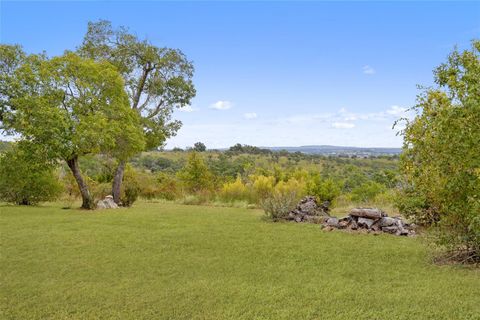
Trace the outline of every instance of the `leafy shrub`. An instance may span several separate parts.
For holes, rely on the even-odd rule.
[[[294,197],[294,201],[297,202],[301,199],[300,198],[306,195],[306,185],[304,181],[302,180],[298,180],[294,178],[292,178],[287,181],[281,181],[275,186],[274,191],[276,193],[283,195],[288,195]]]
[[[183,169],[177,173],[178,177],[183,184],[185,189],[189,192],[194,193],[204,190],[211,190],[213,183],[213,177],[209,169],[205,163],[202,157],[196,152],[190,152],[187,162]]]
[[[289,212],[295,208],[299,200],[305,193],[305,182],[292,178],[286,182],[280,181],[275,187],[273,191],[269,196],[262,200],[261,205],[267,217],[275,221],[285,218]]]
[[[110,182],[107,182],[103,183],[99,183],[92,185],[91,184],[91,188],[94,199],[104,199],[107,195],[111,195],[112,193],[112,185]]]
[[[319,201],[328,201],[333,204],[335,203],[335,199],[341,194],[342,187],[340,183],[332,178],[323,179],[317,174],[311,177],[307,183],[306,187],[307,193],[311,195],[316,196]]]
[[[294,209],[297,204],[298,195],[292,192],[288,193],[273,192],[270,196],[261,201],[261,206],[265,213],[268,218],[274,221],[277,221],[286,218],[289,212]]]
[[[352,200],[355,202],[365,203],[373,201],[376,196],[386,191],[386,187],[382,184],[372,181],[367,181],[361,185],[354,188],[351,193]]]
[[[180,191],[177,180],[174,176],[164,173],[159,173],[156,177],[156,182],[157,188],[156,193],[157,197],[167,200],[174,200],[178,198],[180,194]]]
[[[241,178],[239,174],[234,182],[228,182],[224,184],[220,192],[220,198],[225,201],[230,202],[232,202],[236,200],[247,200],[249,197],[249,192],[247,188],[244,183],[243,183]]]
[[[257,175],[250,175],[250,179],[252,182],[251,186],[252,190],[252,194],[251,192],[253,202],[258,204],[262,202],[262,200],[266,199],[273,191],[275,183],[275,178],[271,176]]]
[[[433,222],[438,222],[440,217],[437,208],[430,204],[425,195],[420,193],[411,187],[407,187],[401,189],[396,192],[396,196],[393,202],[400,212],[406,217],[414,221],[418,224],[425,226],[429,225]]]
[[[128,207],[132,206],[135,201],[137,200],[141,190],[139,180],[136,171],[127,165],[124,174],[121,195],[121,201],[122,205]]]
[[[54,174],[52,168],[30,157],[27,152],[17,147],[13,147],[12,149],[0,155],[0,200],[21,205],[31,205],[46,201],[51,201],[57,199],[63,188]]]

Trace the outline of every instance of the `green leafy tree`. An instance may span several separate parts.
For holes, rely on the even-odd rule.
[[[53,168],[45,163],[33,157],[27,150],[15,145],[12,149],[0,155],[0,201],[11,202],[20,205],[31,205],[46,201],[51,201],[56,199],[62,191],[62,187],[57,178],[53,172]]]
[[[308,194],[316,196],[319,201],[328,201],[334,203],[335,199],[341,194],[342,187],[339,181],[335,180],[332,178],[322,179],[319,174],[314,174],[307,182],[306,190]]]
[[[187,162],[185,166],[177,175],[179,179],[184,185],[187,190],[194,193],[204,190],[208,190],[212,188],[213,177],[210,171],[202,157],[198,153],[193,151],[189,154]]]
[[[163,145],[166,139],[176,134],[182,122],[171,120],[173,109],[188,105],[196,93],[192,82],[193,72],[193,65],[180,50],[155,46],[145,40],[140,39],[123,27],[114,30],[109,21],[102,20],[97,22],[90,22],[82,44],[78,49],[78,53],[82,56],[100,61],[108,61],[114,65],[123,77],[125,89],[128,95],[128,101],[130,108],[140,115],[146,141],[145,149],[150,150]],[[121,186],[128,155],[123,154],[118,157],[119,163],[114,176],[112,187],[112,192],[115,202],[120,203]]]
[[[207,149],[205,144],[201,142],[196,142],[193,147],[193,150],[197,152],[205,152],[206,150]]]
[[[116,157],[126,158],[144,147],[144,138],[142,134],[138,115],[129,108],[127,95],[124,90],[124,81],[113,65],[107,62],[96,62],[90,59],[84,59],[73,53],[68,53],[63,56],[49,59],[42,55],[32,55],[26,56],[17,51],[20,58],[12,60],[10,54],[0,55],[0,66],[13,65],[7,76],[2,77],[0,85],[2,126],[8,133],[16,133],[37,148],[36,153],[41,154],[52,163],[62,160],[66,161],[79,187],[82,198],[82,208],[92,209],[95,205],[87,183],[79,167],[79,157],[87,154],[106,153]],[[2,48],[8,53],[16,50],[16,47]],[[15,64],[10,61],[21,61]]]
[[[434,224],[437,228],[437,242],[465,261],[480,261],[480,105],[480,40],[474,40],[471,49],[461,52],[454,50],[449,56],[447,62],[439,66],[434,73],[438,87],[425,90],[418,98],[418,103],[413,109],[418,113],[412,121],[408,122],[404,131],[404,150],[401,160],[402,170],[405,176],[405,192],[414,196],[418,201],[405,204],[411,217],[428,224]],[[411,207],[418,202],[417,210]]]
[[[351,193],[352,197],[352,200],[356,202],[367,203],[370,201],[374,200],[375,197],[381,193],[386,191],[386,187],[384,185],[374,181],[368,181],[354,188]]]

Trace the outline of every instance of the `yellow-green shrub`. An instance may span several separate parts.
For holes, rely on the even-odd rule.
[[[274,188],[275,183],[275,179],[273,176],[255,175],[250,175],[251,187],[251,198],[252,202],[259,203],[264,199],[266,199],[272,192]]]
[[[306,183],[302,180],[298,180],[294,178],[292,178],[287,181],[281,181],[275,186],[274,191],[276,193],[282,195],[291,195],[295,200],[296,201],[300,200],[300,198],[306,195]]]
[[[240,176],[237,176],[236,180],[232,182],[228,182],[223,185],[220,192],[220,198],[225,201],[231,202],[237,200],[247,200],[249,197],[249,191],[243,182]]]

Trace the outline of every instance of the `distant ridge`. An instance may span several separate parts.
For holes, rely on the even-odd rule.
[[[315,154],[338,155],[397,155],[401,153],[402,149],[400,148],[369,147],[353,147],[343,146],[321,145],[305,145],[307,146],[289,147],[260,147],[274,151],[278,151],[283,150],[290,152],[300,152],[308,154]]]

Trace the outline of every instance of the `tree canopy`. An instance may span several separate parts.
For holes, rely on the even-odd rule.
[[[109,21],[101,20],[96,22],[89,22],[87,31],[82,44],[77,51],[81,56],[99,61],[108,61],[115,66],[123,78],[130,108],[136,111],[140,117],[146,143],[145,150],[155,149],[163,145],[166,139],[176,134],[181,125],[180,121],[172,120],[173,109],[188,105],[196,93],[192,80],[194,70],[193,65],[180,50],[156,46],[145,40],[141,40],[124,27],[114,29]],[[113,181],[112,191],[115,202],[120,203],[120,193],[125,165],[125,159],[121,159]]]
[[[105,153],[125,158],[143,149],[144,139],[140,127],[139,115],[129,108],[127,95],[124,90],[124,81],[113,65],[106,61],[98,62],[70,53],[50,59],[43,55],[25,55],[16,47],[2,46],[1,67],[9,68],[9,72],[1,78],[2,112],[2,127],[9,132],[20,134],[22,139],[29,142],[38,149],[38,153],[43,154],[46,160],[53,162],[64,159],[69,164],[82,192],[83,208],[90,208],[94,206],[86,184],[82,179],[77,160],[80,156],[91,153]],[[16,57],[12,58],[11,52],[16,52]]]
[[[400,201],[400,208],[406,213],[425,224],[435,224],[439,231],[438,242],[455,252],[461,251],[465,255],[459,255],[467,259],[480,260],[480,40],[472,41],[472,49],[461,52],[455,50],[449,55],[448,60],[437,68],[434,73],[437,87],[427,89],[419,95],[417,104],[413,109],[418,112],[413,121],[407,123],[404,133],[404,151],[402,157],[402,168],[406,178],[403,201]]]

